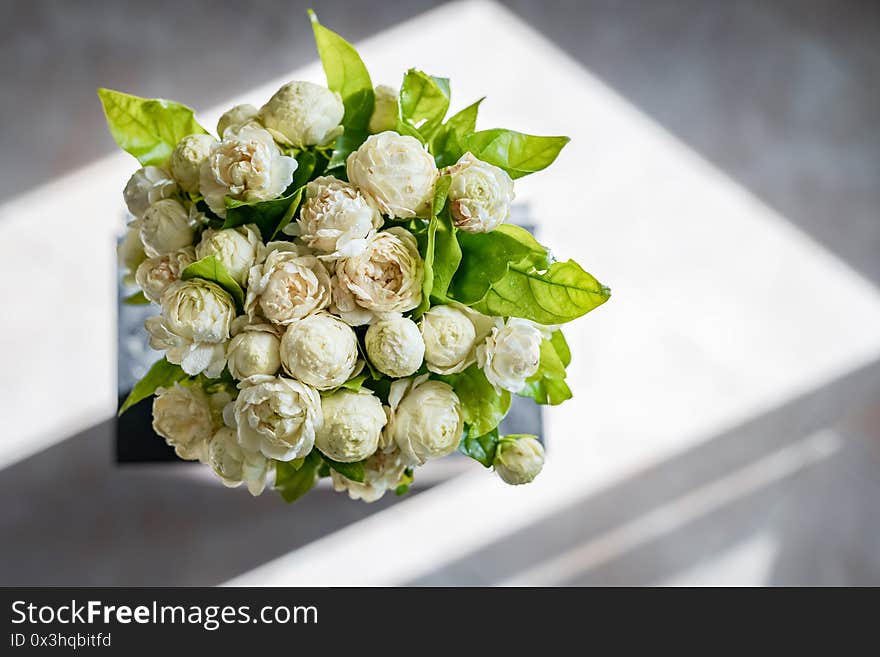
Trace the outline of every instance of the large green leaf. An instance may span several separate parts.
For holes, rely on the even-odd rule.
[[[415,69],[410,69],[405,75],[400,91],[399,109],[401,122],[410,127],[415,129],[423,139],[430,140],[434,133],[440,126],[449,106],[450,92],[448,79],[434,77]]]
[[[462,252],[456,237],[456,230],[447,211],[437,217],[434,239],[433,277],[430,295],[431,299],[440,302],[448,301],[448,290],[462,260]]]
[[[437,132],[431,142],[430,149],[435,158],[436,163],[439,168],[454,164],[466,151],[466,138],[475,132],[478,109],[484,97],[449,118]]]
[[[226,218],[222,228],[236,227],[250,223],[257,224],[264,241],[270,242],[293,217],[301,201],[303,188],[295,188],[291,184],[283,197],[270,200],[250,203],[226,198]]]
[[[274,488],[278,491],[286,502],[292,503],[310,491],[318,479],[318,471],[324,463],[318,451],[314,448],[304,459],[290,462],[276,461],[276,475]]]
[[[525,387],[516,394],[520,396],[532,398],[539,404],[557,405],[572,397],[571,391],[565,382],[566,372],[566,364],[563,357],[570,358],[570,352],[561,331],[556,330],[551,339],[542,341],[540,352],[540,362],[538,371],[526,381]]]
[[[459,451],[477,461],[487,468],[491,467],[493,463],[499,439],[499,433],[497,427],[483,435],[479,435],[472,429],[474,428],[469,426],[459,445]]]
[[[360,461],[351,463],[344,463],[335,461],[324,455],[323,458],[325,462],[329,467],[348,479],[359,483],[363,483],[365,478],[365,469],[364,462]]]
[[[430,306],[430,295],[433,285],[434,275],[433,271],[434,267],[434,260],[435,242],[438,219],[435,215],[430,220],[426,231],[423,238],[418,240],[423,263],[422,297],[418,306],[413,310],[412,319],[418,319]]]
[[[118,412],[120,416],[131,407],[141,401],[153,395],[159,387],[168,387],[189,377],[178,365],[170,364],[166,359],[162,358],[154,364],[143,378],[135,384],[130,393],[121,406]]]
[[[97,90],[104,110],[110,133],[119,146],[139,160],[142,165],[162,165],[167,161],[178,142],[188,135],[208,132],[196,122],[192,109],[182,104],[162,99],[147,99],[108,89],[102,88]]]
[[[470,426],[475,435],[482,435],[488,433],[498,426],[509,410],[511,401],[511,394],[504,390],[498,392],[486,378],[483,372],[477,365],[473,364],[461,373],[438,378],[448,382],[452,386],[460,400],[463,418],[466,425]]]
[[[243,308],[244,302],[244,292],[239,284],[227,271],[220,261],[213,256],[207,256],[187,266],[181,273],[181,279],[186,280],[198,278],[213,282],[217,284],[232,296],[239,309]]]
[[[493,316],[511,316],[525,318],[546,325],[565,323],[579,317],[607,301],[610,296],[610,290],[581,268],[575,261],[553,263],[545,272],[530,265],[511,265],[503,278],[493,283],[483,299],[471,306],[478,311]]]
[[[535,136],[504,129],[493,129],[474,133],[466,138],[463,146],[479,159],[504,169],[513,178],[518,178],[543,169],[552,164],[563,147],[571,140],[566,136]]]
[[[374,108],[374,89],[367,69],[354,47],[340,36],[320,24],[314,11],[308,11],[312,24],[316,45],[327,79],[328,88],[340,94],[345,107],[343,123],[346,129],[365,131]]]
[[[369,135],[365,132],[352,130],[347,130],[336,139],[331,157],[327,165],[327,169],[330,170],[340,167],[345,167],[348,156],[360,147]]]

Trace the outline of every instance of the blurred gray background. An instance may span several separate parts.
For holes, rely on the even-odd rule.
[[[880,283],[880,3],[830,0],[712,2],[684,0],[653,2],[510,0],[502,2],[648,115],[874,283]],[[4,1],[0,43],[3,101],[0,107],[0,195],[9,198],[114,150],[94,90],[106,86],[205,107],[316,58],[305,7],[314,6],[322,21],[354,42],[440,3],[421,0],[227,2],[153,0],[149,2]],[[533,557],[536,535],[545,554],[555,554],[631,514],[639,513],[770,447],[829,426],[846,438],[844,450],[781,487],[745,500],[570,583],[660,583],[684,563],[723,548],[729,538],[758,517],[781,529],[785,547],[768,582],[779,584],[880,584],[880,370],[876,363],[730,432],[682,457],[522,532],[504,547],[504,560],[478,554],[466,563],[450,565],[420,583],[483,583],[510,577]],[[392,498],[370,507],[320,492],[301,503],[295,516],[273,495],[253,500],[150,468],[117,468],[111,458],[111,420],[0,472],[1,584],[208,584],[220,582],[390,503]]]

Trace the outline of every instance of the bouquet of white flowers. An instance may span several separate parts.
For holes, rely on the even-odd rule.
[[[543,467],[543,447],[533,435],[498,435],[514,394],[554,405],[572,397],[565,380],[570,353],[559,326],[606,302],[610,292],[573,261],[559,262],[524,229],[508,223],[515,179],[548,167],[569,139],[528,135],[504,129],[475,130],[479,100],[446,119],[450,101],[450,81],[409,69],[398,91],[374,84],[352,45],[311,18],[315,37],[328,83],[288,82],[260,108],[240,104],[222,115],[215,137],[196,122],[192,109],[177,103],[99,89],[111,135],[142,164],[124,188],[124,199],[133,217],[122,247],[122,260],[140,289],[126,302],[157,304],[160,314],[145,321],[151,347],[165,354],[135,386],[119,411],[153,395],[153,427],[183,459],[203,461],[228,487],[244,484],[254,496],[270,483],[290,502],[305,494],[322,475],[355,499],[374,501],[391,488],[402,494],[413,480],[413,468],[458,450],[496,471],[509,485],[531,482]]]

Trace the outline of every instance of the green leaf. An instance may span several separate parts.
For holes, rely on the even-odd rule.
[[[149,299],[147,299],[142,290],[135,293],[123,299],[123,303],[127,305],[146,305],[151,303]]]
[[[198,278],[213,282],[217,284],[232,296],[239,308],[244,306],[244,292],[238,282],[230,275],[222,264],[213,256],[207,256],[185,267],[181,275],[181,279],[186,280]]]
[[[493,463],[499,439],[499,433],[497,427],[482,435],[478,435],[471,425],[468,429],[459,445],[459,451],[477,461],[487,468],[491,467]]]
[[[470,304],[475,309],[487,315],[520,317],[547,325],[565,323],[583,315],[604,303],[610,298],[610,291],[572,260],[554,263],[545,271],[540,271],[529,265],[510,266],[506,275],[500,280],[492,284],[485,297],[475,304]]]
[[[411,486],[414,480],[414,474],[412,468],[406,468],[395,489],[395,493],[397,496],[401,496],[409,492]]]
[[[438,377],[451,385],[459,398],[461,403],[462,413],[465,424],[470,426],[475,435],[483,435],[495,429],[510,409],[511,397],[510,393],[504,390],[498,392],[486,378],[483,372],[477,365],[473,364],[460,374]]]
[[[351,463],[344,463],[335,461],[324,455],[323,458],[325,462],[329,467],[348,479],[359,483],[363,483],[365,478],[365,467],[363,461]]]
[[[491,232],[474,234],[458,230],[457,235],[463,262],[475,264],[459,268],[452,281],[450,292],[454,298],[467,305],[475,303],[484,298],[492,285],[505,277],[510,266],[525,263],[538,269],[546,269],[549,265],[550,254],[526,229],[510,224],[503,224]]]
[[[446,203],[452,180],[451,176],[439,176],[435,185],[432,207],[432,216],[436,216],[440,215]]]
[[[350,390],[357,392],[363,387],[363,383],[368,379],[368,374],[362,373],[357,376],[350,379],[339,387]]]
[[[162,358],[154,364],[143,378],[135,384],[130,393],[118,411],[119,417],[131,407],[144,399],[153,395],[159,387],[168,387],[189,377],[178,365],[170,364],[166,359]]]
[[[324,463],[317,450],[313,449],[298,466],[293,462],[276,461],[276,475],[274,488],[278,491],[286,502],[292,503],[307,493],[316,483],[319,469]]]
[[[331,158],[327,165],[327,169],[331,170],[338,167],[345,167],[346,162],[348,155],[356,150],[361,146],[368,136],[367,132],[351,131],[348,130],[338,137],[335,142]]]
[[[438,130],[431,143],[430,150],[434,157],[438,167],[444,167],[454,164],[466,152],[465,139],[475,131],[479,105],[483,102],[484,98],[482,98],[449,118],[443,126]]]
[[[436,231],[439,219],[435,216],[430,219],[424,240],[419,240],[419,243],[423,264],[422,296],[419,305],[413,310],[412,317],[414,320],[419,318],[430,306],[430,295],[433,285],[434,274],[433,269]]]
[[[434,77],[415,69],[410,69],[405,75],[400,91],[399,109],[401,122],[405,125],[414,128],[425,140],[429,140],[440,126],[449,106],[450,92],[448,79]]]
[[[513,178],[518,178],[543,169],[552,164],[563,147],[571,140],[566,136],[534,136],[503,129],[493,129],[474,133],[466,138],[464,142],[465,149],[479,159],[504,169]]]
[[[566,374],[565,363],[556,349],[560,339],[567,353],[567,345],[560,331],[555,331],[551,340],[543,340],[540,349],[540,362],[538,371],[526,381],[525,387],[516,394],[533,399],[540,404],[558,405],[573,396],[565,381]]]
[[[227,213],[223,228],[235,227],[250,223],[257,225],[265,242],[270,242],[293,217],[300,203],[303,191],[302,187],[297,189],[290,185],[284,196],[272,200],[249,203],[226,198]]]
[[[561,330],[555,330],[551,336],[551,342],[556,352],[564,367],[568,367],[571,361],[571,353],[567,342]]]
[[[343,126],[357,130],[365,131],[374,108],[374,89],[367,69],[354,47],[340,36],[320,24],[314,12],[310,9],[308,13],[311,20],[317,49],[326,75],[328,88],[340,94],[345,107]]]
[[[444,213],[437,218],[434,240],[434,251],[432,267],[433,280],[430,295],[431,299],[438,302],[447,302],[449,288],[462,260],[462,252],[456,237],[456,230],[448,213]]]
[[[119,146],[139,160],[142,165],[162,165],[168,160],[174,148],[181,139],[189,135],[207,133],[205,129],[196,122],[192,109],[182,104],[162,99],[147,99],[108,89],[102,88],[97,90],[104,110],[110,133]]]

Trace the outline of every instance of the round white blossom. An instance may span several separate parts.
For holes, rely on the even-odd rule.
[[[227,366],[233,377],[240,380],[255,375],[274,375],[281,366],[280,353],[280,346],[281,342],[275,326],[264,323],[250,324],[247,316],[239,316],[232,322],[232,338],[228,344],[226,350]]]
[[[162,168],[154,166],[146,166],[136,171],[131,177],[125,186],[123,194],[125,202],[131,214],[140,219],[149,206],[159,201],[170,197],[177,193],[178,189],[177,184],[170,174]]]
[[[456,304],[435,306],[423,315],[420,322],[420,328],[425,344],[425,359],[428,370],[443,375],[461,372],[476,360],[476,346],[482,342],[494,326],[494,319],[476,312],[465,306]]]
[[[150,345],[153,349],[164,350],[169,362],[180,365],[187,374],[194,375],[204,372],[211,378],[219,377],[225,364],[225,342],[229,339],[231,324],[235,315],[234,302],[228,293],[214,283],[200,279],[193,279],[185,281],[177,281],[168,286],[161,298],[162,311],[160,316],[148,318],[144,325],[150,335]]]
[[[541,472],[544,462],[544,448],[534,435],[510,435],[503,438],[498,444],[493,464],[495,471],[505,483],[513,485],[525,484],[531,482]]]
[[[462,230],[471,233],[482,233],[492,231],[509,218],[511,205],[514,198],[514,187],[512,179],[503,169],[480,160],[467,152],[456,163],[445,172],[452,177],[448,195],[450,211],[457,227]]]
[[[244,286],[247,282],[249,273],[251,267],[262,262],[265,256],[266,249],[263,243],[259,230],[255,224],[249,224],[231,228],[215,230],[208,228],[202,234],[201,240],[196,247],[195,252],[198,259],[210,256],[215,257],[238,283]]]
[[[387,85],[377,85],[374,90],[374,108],[368,124],[368,131],[373,134],[396,129],[398,117],[398,98],[399,94],[397,90]]]
[[[187,460],[201,460],[205,455],[205,445],[220,424],[222,405],[230,399],[229,393],[218,393],[211,397],[199,386],[186,386],[176,383],[171,387],[157,389],[152,408],[153,419],[152,424],[154,431],[166,440],[180,458]]]
[[[540,349],[542,340],[549,336],[547,330],[527,320],[518,318],[510,318],[504,325],[496,326],[482,344],[477,347],[476,354],[479,367],[483,370],[486,377],[495,387],[516,393],[522,389],[527,379],[536,373],[540,364]]]
[[[356,336],[351,327],[332,315],[324,312],[307,316],[289,324],[282,338],[280,354],[283,367],[291,376],[320,390],[328,390],[339,386],[346,382],[353,374],[357,365],[358,349]]]
[[[220,217],[226,217],[225,197],[248,202],[262,201],[272,199],[282,194],[291,182],[298,163],[294,158],[283,155],[270,134],[255,124],[248,123],[235,130],[228,129],[221,140],[214,145],[210,154],[202,164],[200,172],[200,190],[209,208]]]
[[[238,441],[243,449],[261,452],[266,458],[289,461],[306,456],[314,446],[315,431],[322,426],[321,402],[318,392],[306,384],[288,378],[257,375],[239,382],[239,396],[223,410],[227,425],[236,427]]]
[[[207,443],[205,460],[226,487],[237,487],[244,483],[251,494],[255,496],[259,495],[263,492],[271,465],[271,461],[258,451],[251,451],[244,449],[238,444],[236,431],[228,427],[221,427]]]
[[[328,307],[331,300],[331,287],[330,276],[323,264],[318,258],[289,242],[271,242],[267,245],[268,251],[264,262],[251,268],[249,275],[245,309],[251,319],[259,315],[276,324],[285,325]]]
[[[364,196],[373,201],[385,215],[400,218],[425,217],[430,215],[434,186],[438,173],[434,159],[416,138],[387,131],[371,136],[355,151],[348,156],[346,164],[348,178]]]
[[[125,274],[122,281],[127,285],[135,285],[135,273],[138,267],[147,257],[140,239],[139,232],[136,228],[129,228],[126,232],[125,236],[118,246],[117,250],[118,260]]]
[[[228,129],[236,130],[249,123],[255,121],[258,113],[257,108],[250,104],[239,104],[224,113],[218,121],[217,128],[217,133],[222,138]]]
[[[334,490],[338,492],[347,491],[350,498],[354,500],[360,499],[368,503],[374,502],[381,498],[388,489],[396,488],[404,475],[406,465],[398,448],[390,451],[378,450],[364,462],[365,475],[363,482],[356,482],[345,477],[333,469],[330,473]]]
[[[366,247],[368,238],[382,225],[382,218],[376,209],[350,184],[329,176],[322,176],[308,183],[305,193],[305,200],[300,210],[300,217],[296,223],[292,223],[285,227],[284,233],[298,236],[307,246],[324,255],[334,257],[348,257],[362,253]]]
[[[142,290],[147,299],[154,303],[160,303],[162,295],[169,286],[179,279],[182,271],[196,260],[196,251],[191,245],[171,253],[146,259],[138,266],[135,276],[137,284]]]
[[[199,190],[201,164],[206,160],[217,141],[213,136],[206,134],[193,134],[183,138],[175,147],[170,157],[171,172],[181,189],[186,192],[196,194]]]
[[[386,433],[399,448],[406,463],[413,466],[424,464],[428,459],[440,457],[450,454],[458,447],[463,431],[463,420],[460,401],[453,388],[444,382],[428,380],[426,375],[412,379],[404,379],[392,382],[389,395],[390,415]]]
[[[140,220],[132,224],[138,226],[139,234],[147,256],[154,257],[166,254],[191,245],[195,236],[197,223],[194,217],[179,201],[172,199],[163,199],[149,206]]]
[[[399,315],[384,319],[370,325],[365,336],[365,345],[368,358],[379,371],[393,378],[400,378],[410,376],[418,370],[424,359],[425,345],[418,327],[411,319]]]
[[[323,426],[317,431],[315,445],[325,455],[335,461],[346,463],[360,461],[373,454],[378,449],[381,432],[387,421],[386,415],[380,400],[369,391],[364,389],[356,392],[350,390],[343,389],[322,398]]]
[[[416,308],[421,301],[424,264],[419,253],[415,237],[403,227],[394,227],[373,235],[362,254],[336,261],[333,283],[333,305],[331,310],[353,326],[367,324],[390,313],[402,313]]]
[[[341,123],[344,113],[344,107],[341,97],[336,93],[322,86],[308,82],[290,82],[279,89],[259,111],[259,120],[279,142],[299,148],[328,143],[342,132]]]

